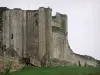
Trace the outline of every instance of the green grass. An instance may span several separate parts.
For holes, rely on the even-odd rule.
[[[88,74],[88,73],[99,73],[98,75],[100,75],[100,68],[88,68],[88,67],[47,67],[47,68],[45,67],[45,68],[34,68],[34,67],[26,67],[26,68],[24,68],[23,70],[20,71],[14,72],[8,75],[92,75],[92,74]],[[97,74],[95,74],[95,75],[97,75]],[[94,74],[93,74],[94,75]]]

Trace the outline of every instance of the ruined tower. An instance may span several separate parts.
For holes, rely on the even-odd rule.
[[[52,9],[48,7],[48,8],[41,7],[37,10],[23,10],[19,8],[10,9],[6,8],[0,8],[0,44],[2,43],[7,47],[5,48],[13,47],[16,52],[17,52],[18,56],[18,57],[23,58],[30,58],[30,63],[37,66],[43,66],[41,65],[41,61],[47,65],[51,65],[54,63],[56,63],[58,65],[69,65],[68,61],[71,64],[76,64],[79,59],[82,63],[82,64],[86,63],[85,58],[75,54],[71,49],[69,46],[68,39],[67,15],[63,14],[61,14],[57,12],[55,16],[52,16]],[[94,58],[93,61],[92,65],[96,65]],[[91,64],[90,61],[91,60],[88,60],[89,64]]]

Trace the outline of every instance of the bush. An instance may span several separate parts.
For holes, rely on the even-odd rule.
[[[9,74],[12,67],[12,62],[9,62],[6,66],[4,70],[4,72],[0,73],[0,75],[8,75]]]

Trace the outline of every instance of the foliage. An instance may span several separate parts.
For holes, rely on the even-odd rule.
[[[8,47],[10,48],[6,48],[6,45],[1,44],[0,50],[0,54],[3,58],[4,57],[4,53],[8,56],[14,57],[18,56],[16,51],[14,49],[12,45],[10,46]]]
[[[100,67],[100,60],[96,61],[98,62],[98,67]]]
[[[85,63],[84,66],[85,67],[88,65]]]
[[[4,75],[8,75],[9,74],[12,67],[12,62],[9,62],[6,67],[4,73]]]
[[[6,46],[1,44],[0,49],[0,54],[3,58],[4,56],[4,52],[6,52],[7,48],[6,50]]]
[[[9,74],[12,67],[12,62],[9,62],[6,66],[3,73],[0,74],[1,75],[8,75]]]
[[[5,57],[4,53],[5,54],[6,52],[7,56],[12,56],[13,58],[16,54],[17,56],[17,54],[11,45],[9,48],[6,48],[6,46],[2,44],[0,46],[0,56],[2,56],[2,61],[4,61]],[[4,68],[4,72],[2,73],[0,73],[0,75],[8,75],[11,69],[12,63],[10,60],[7,64],[8,65],[4,64],[6,65]]]
[[[80,61],[78,61],[79,66],[81,67]]]

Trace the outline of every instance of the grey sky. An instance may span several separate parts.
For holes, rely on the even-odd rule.
[[[0,0],[0,7],[3,6],[5,6],[11,8],[15,8],[30,9],[34,10],[37,9],[42,6],[47,7],[49,6],[50,7],[53,9],[53,14],[54,16],[55,12],[59,12],[65,14],[69,15],[68,16],[68,35],[69,43],[73,51],[80,54],[93,56],[94,57],[98,59],[100,59],[100,33],[99,35],[100,29],[100,20],[99,22],[100,18],[100,0]]]

